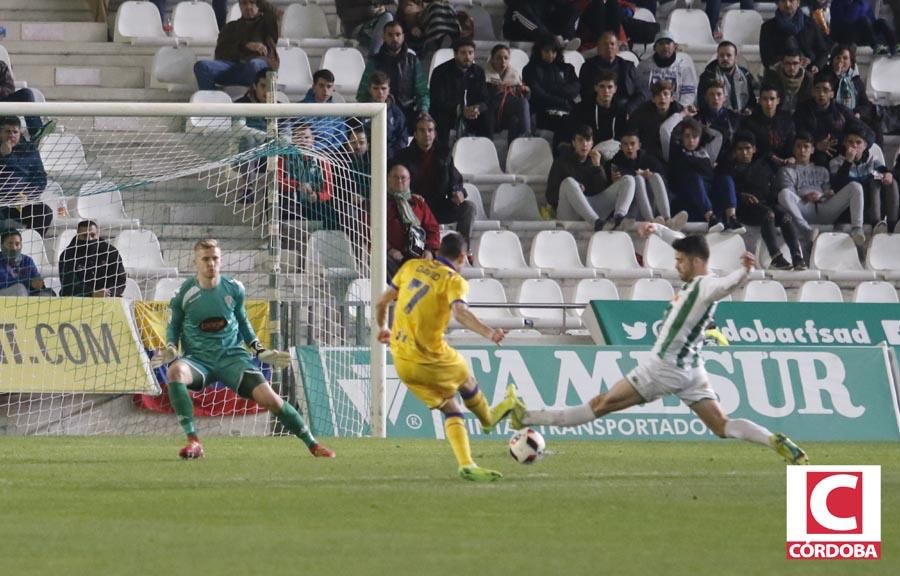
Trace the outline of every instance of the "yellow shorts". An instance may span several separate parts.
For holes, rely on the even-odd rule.
[[[436,362],[425,364],[394,357],[394,364],[400,379],[416,397],[430,409],[436,409],[455,396],[459,387],[469,379],[470,375],[467,363],[458,352],[451,349],[447,355]]]

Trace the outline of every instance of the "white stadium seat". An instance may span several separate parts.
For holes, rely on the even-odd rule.
[[[552,278],[593,278],[596,274],[593,269],[585,267],[580,258],[576,241],[574,237],[570,232],[563,230],[546,230],[538,233],[533,240],[531,245],[530,260],[532,267],[541,269],[543,273]]]
[[[604,278],[587,278],[579,281],[576,285],[572,303],[579,304],[587,304],[591,301],[596,300],[619,300],[619,294],[615,284],[611,280]]]
[[[584,56],[579,52],[575,50],[567,50],[563,52],[564,61],[569,64],[570,64],[574,67],[576,75],[580,74],[580,70],[585,61]]]
[[[126,1],[120,5],[116,12],[114,28],[114,41],[119,43],[167,45],[173,45],[177,43],[177,37],[169,37],[163,29],[161,16],[155,4],[147,1]]]
[[[515,177],[504,173],[501,168],[496,148],[492,140],[484,137],[463,137],[457,139],[453,147],[453,155],[454,165],[466,180],[479,184],[499,184],[505,182],[514,183]]]
[[[355,267],[355,261],[350,243],[346,235],[342,232],[338,231],[319,230],[310,234],[306,252],[304,272],[309,275],[321,275],[327,278],[354,278],[358,277]]]
[[[53,260],[58,267],[62,254],[69,245],[77,233],[77,229],[64,229],[58,233],[54,240]]]
[[[226,22],[229,22],[237,20],[241,18],[241,14],[240,9],[239,2],[234,2],[229,10],[226,18]]]
[[[428,80],[430,84],[431,77],[435,68],[442,64],[451,60],[455,57],[452,48],[439,48],[432,56],[429,68]]]
[[[342,92],[355,94],[360,83],[365,67],[365,61],[360,51],[353,47],[332,47],[327,49],[321,60],[320,69],[329,69],[335,76],[335,89]]]
[[[40,146],[40,155],[46,172],[68,191],[72,189],[73,183],[77,183],[79,188],[84,181],[101,179],[101,171],[90,168],[87,163],[83,146],[78,136],[71,133],[52,133],[42,140]]]
[[[143,295],[140,286],[134,278],[126,278],[125,288],[121,297],[128,300],[137,301],[143,300]]]
[[[675,265],[675,254],[674,250],[671,246],[656,235],[654,234],[647,238],[644,249],[643,258],[645,267],[651,269],[654,275],[674,279],[679,277]]]
[[[530,57],[524,50],[517,48],[510,48],[510,67],[518,71],[521,77],[524,67],[528,64]]]
[[[217,42],[219,31],[214,11],[209,3],[194,1],[180,1],[175,7],[172,18],[173,29],[175,36],[184,39],[192,45],[207,46],[215,46]]]
[[[556,281],[546,278],[541,279],[528,279],[523,282],[519,290],[517,302],[521,304],[565,304],[561,288]],[[580,319],[577,315],[569,313],[563,308],[520,308],[516,311],[522,316],[531,320],[537,328],[574,328],[580,326]]]
[[[43,239],[37,231],[30,229],[21,229],[20,232],[22,239],[22,254],[31,257],[40,272],[41,276],[53,276],[57,274],[57,269],[52,264],[47,254]]]
[[[289,47],[279,46],[277,49],[280,62],[277,79],[277,84],[289,93],[298,94],[304,94],[313,84],[313,75],[308,55],[304,49],[299,47]]]
[[[863,269],[859,259],[857,247],[848,234],[837,232],[822,232],[818,236],[812,249],[811,258],[811,267],[821,271],[827,279],[834,281],[841,281],[856,282],[876,279],[876,272]]]
[[[205,132],[214,132],[227,131],[231,129],[232,123],[230,117],[221,117],[201,116],[197,117],[191,116],[186,121],[187,125],[186,130],[197,129]],[[194,103],[228,104],[232,103],[232,99],[226,92],[219,90],[198,90],[191,95],[190,102]]]
[[[361,308],[366,324],[371,316],[371,280],[368,278],[355,278],[349,285],[345,297],[346,311],[351,323],[355,325]]]
[[[639,65],[640,61],[639,57],[631,51],[618,51],[618,56],[625,60],[632,62],[635,66]]]
[[[641,278],[634,283],[631,293],[631,300],[661,300],[668,301],[673,299],[675,294],[674,290],[671,284],[668,280],[661,278]]]
[[[898,298],[897,291],[891,283],[883,281],[866,281],[858,284],[854,290],[853,298],[853,302],[864,303],[896,303],[900,302]]]
[[[96,221],[101,228],[108,227],[137,227],[141,222],[137,219],[129,218],[125,211],[121,193],[113,182],[95,182],[91,181],[81,186],[76,202],[78,218],[83,219],[90,219]]]
[[[469,291],[467,298],[467,304],[507,304],[508,300],[503,286],[498,280],[491,278],[469,279]],[[523,319],[515,315],[511,307],[502,306],[500,307],[472,307],[473,312],[479,317],[492,326],[503,328],[519,328],[523,326]],[[451,326],[459,326],[455,320],[451,320]]]
[[[519,238],[514,232],[506,230],[486,231],[480,237],[476,254],[476,260],[479,266],[485,269],[485,273],[491,276],[501,278],[538,278],[541,274],[539,269],[530,268],[525,260]]]
[[[878,57],[873,60],[868,76],[866,91],[870,99],[876,104],[882,106],[892,106],[900,104],[900,59],[883,57]]]
[[[786,292],[783,285],[779,282],[775,280],[751,280],[745,287],[743,301],[760,302],[784,302],[788,300]]]
[[[706,236],[710,251],[708,266],[710,270],[718,275],[723,276],[741,267],[741,256],[746,250],[746,245],[742,235],[727,233],[713,233]],[[752,279],[761,279],[765,276],[763,271],[755,269],[748,276]]]
[[[177,268],[167,266],[163,260],[160,244],[156,235],[151,230],[122,230],[112,243],[119,252],[129,276],[148,277],[175,276],[178,272]]]
[[[843,298],[840,287],[835,283],[829,280],[819,280],[817,281],[807,281],[802,284],[798,293],[797,302],[843,302]]]
[[[168,278],[160,278],[155,285],[153,300],[160,301],[168,301],[172,299],[181,287],[185,280],[184,278],[172,277]]]
[[[587,265],[598,270],[599,274],[607,278],[626,279],[651,277],[653,273],[650,269],[642,268],[637,261],[633,244],[630,236],[626,232],[618,231],[598,231],[593,234],[588,246]]]
[[[497,187],[493,195],[491,205],[491,218],[500,222],[506,227],[513,230],[545,230],[557,228],[555,221],[544,220],[540,214],[534,190],[528,184],[514,184],[504,183]]]
[[[525,182],[546,184],[553,161],[553,154],[549,143],[545,139],[538,137],[519,137],[510,143],[506,159],[506,173],[514,175],[520,180]]]
[[[474,38],[476,42],[485,42],[496,43],[498,39],[493,24],[490,13],[483,7],[476,4],[472,4],[464,6],[464,9],[472,18],[474,22]]]
[[[284,11],[282,18],[281,39],[286,42],[306,47],[324,48],[343,46],[347,43],[338,34],[332,35],[329,29],[325,13],[319,5],[310,3],[308,4],[290,3]]]
[[[690,9],[674,9],[670,15],[668,23],[668,30],[673,37],[675,42],[681,46],[714,46],[718,43],[714,39],[711,29],[709,19],[704,10]]]
[[[193,71],[193,67],[197,60],[196,52],[192,48],[184,46],[162,46],[155,52],[152,68],[153,72],[152,76],[155,81],[166,86],[169,91],[197,91],[196,77]]]
[[[756,10],[728,10],[722,17],[722,34],[723,40],[731,41],[743,51],[750,45],[759,45],[759,39],[760,31],[763,21],[762,16]]]
[[[896,281],[900,280],[900,234],[879,234],[872,237],[872,240],[866,255],[866,269],[874,271],[881,277],[889,281]]]

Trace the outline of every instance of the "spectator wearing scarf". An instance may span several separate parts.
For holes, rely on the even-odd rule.
[[[388,201],[387,205],[386,232],[388,249],[387,258],[388,276],[392,277],[402,264],[413,257],[409,251],[409,227],[418,226],[425,230],[425,253],[422,258],[430,259],[440,246],[440,228],[437,220],[423,197],[410,193],[410,174],[407,168],[401,164],[395,164],[388,173],[387,186]]]

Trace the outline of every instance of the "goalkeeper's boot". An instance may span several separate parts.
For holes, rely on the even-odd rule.
[[[475,482],[493,482],[502,478],[502,474],[500,472],[479,467],[473,464],[466,466],[460,466],[458,472],[459,475],[462,479]]]
[[[336,453],[332,450],[319,443],[316,443],[309,447],[310,452],[314,457],[329,458],[336,458]]]
[[[517,390],[515,384],[510,383],[507,387],[505,397],[496,405],[490,409],[491,424],[488,426],[483,426],[483,431],[487,434],[492,432],[495,426],[505,418],[511,414],[517,402],[519,402],[517,395]]]
[[[205,455],[202,445],[198,440],[190,440],[187,445],[180,450],[179,457],[186,460],[203,458]]]
[[[804,465],[808,464],[808,458],[806,453],[790,439],[782,433],[776,433],[770,438],[770,442],[778,454],[782,456],[788,463],[798,465]]]

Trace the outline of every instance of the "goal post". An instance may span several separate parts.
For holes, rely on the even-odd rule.
[[[311,427],[338,435],[386,436],[385,348],[358,313],[369,306],[353,305],[349,289],[355,280],[368,280],[368,304],[377,301],[386,285],[386,110],[384,104],[362,103],[293,104],[189,103],[0,103],[0,117],[40,116],[58,121],[56,130],[40,142],[40,154],[49,179],[45,189],[4,194],[19,184],[0,172],[0,207],[23,209],[28,203],[43,203],[52,209],[53,221],[36,240],[44,246],[25,245],[23,253],[31,255],[42,249],[41,276],[56,281],[65,263],[60,259],[81,219],[97,220],[102,232],[121,253],[130,284],[143,288],[144,298],[123,300],[146,347],[149,339],[139,318],[155,295],[194,274],[190,242],[228,232],[232,236],[223,247],[223,272],[244,282],[248,300],[267,300],[269,313],[259,325],[271,342],[340,351],[346,357],[328,365],[327,382],[305,383],[295,361],[294,379],[306,396],[293,399],[319,414],[327,403],[329,425],[320,425],[311,413]],[[98,367],[93,373],[109,385],[76,391],[45,382],[0,385],[0,434],[9,433],[160,433],[139,416],[123,427],[100,413],[96,397],[124,397],[132,392],[119,373],[104,374]],[[125,237],[156,241],[162,262],[148,264],[130,252]],[[352,131],[363,124],[368,137],[367,174],[353,156]],[[64,404],[79,414],[79,425],[59,424],[42,406],[49,403]],[[96,302],[83,298],[68,301],[73,314],[99,314]],[[48,313],[51,295],[28,296],[37,317]],[[352,379],[359,388],[338,395],[328,388]],[[359,198],[362,180],[369,189],[366,203]],[[261,433],[278,433],[270,418]],[[307,129],[315,141],[302,140]],[[174,426],[159,428],[168,434]]]

